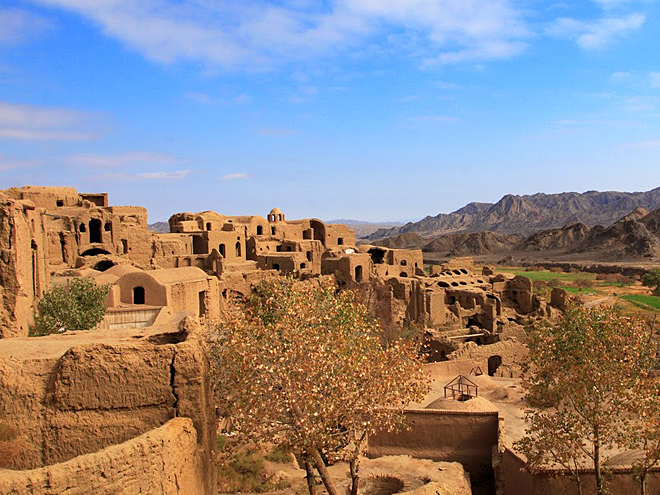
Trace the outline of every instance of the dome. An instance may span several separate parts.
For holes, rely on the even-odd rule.
[[[271,215],[275,215],[280,214],[282,213],[280,209],[278,208],[273,208],[270,212]]]

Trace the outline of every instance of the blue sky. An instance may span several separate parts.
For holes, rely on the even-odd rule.
[[[415,219],[457,209],[469,201],[496,201],[504,194],[598,190],[646,190],[660,186],[660,1],[597,0],[565,2],[498,0],[177,0],[40,0],[16,2],[0,1],[0,188],[22,185],[70,185],[84,192],[109,191],[111,204],[148,206],[151,221],[166,220],[173,212],[211,209],[225,214],[262,214],[278,205],[289,217],[351,218],[374,221]]]

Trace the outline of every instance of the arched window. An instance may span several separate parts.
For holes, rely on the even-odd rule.
[[[344,239],[342,238],[338,238],[337,243],[339,245],[343,245],[344,243]]]
[[[256,234],[259,235],[263,235],[263,228],[260,224],[258,227],[257,225]]]
[[[355,281],[358,282],[358,283],[362,281],[362,279],[363,271],[362,266],[359,265],[355,267]]]
[[[240,240],[238,243],[237,241],[235,248],[236,246],[236,255],[237,257],[241,257],[241,245]]]
[[[404,259],[405,260],[401,260],[400,263],[401,266],[407,266],[407,261]]]
[[[89,223],[89,227],[90,243],[102,243],[101,222],[99,219],[91,219]]]
[[[225,244],[223,243],[219,245],[219,249],[218,250],[220,255],[221,255],[224,257],[226,257],[226,251]]]
[[[137,305],[140,304],[145,304],[145,291],[144,287],[138,286],[133,288],[133,304]]]
[[[206,225],[206,230],[209,231],[211,230],[211,222],[207,222]]]

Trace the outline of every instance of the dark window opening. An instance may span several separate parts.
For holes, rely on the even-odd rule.
[[[219,245],[219,254],[224,257],[226,257],[226,251],[225,244],[223,243]]]
[[[451,272],[455,275],[461,275],[461,272],[458,270],[454,270]]]
[[[356,266],[355,269],[355,280],[356,282],[360,282],[362,281],[363,271],[362,266]]]
[[[372,260],[374,264],[382,264],[384,259],[385,251],[386,250],[375,248],[371,248],[368,252],[371,256]]]
[[[483,327],[476,317],[473,316],[468,318],[467,325],[468,327],[473,326],[475,326],[481,328]]]
[[[276,233],[276,229],[275,227],[271,227],[271,235],[275,235]]]
[[[281,252],[282,250],[282,246],[278,245],[277,247],[276,245],[276,252]]]
[[[91,219],[89,223],[89,229],[90,243],[102,243],[101,222],[99,219]]]
[[[133,304],[137,305],[140,304],[145,304],[145,291],[144,287],[139,286],[133,288]]]
[[[454,281],[455,282],[451,282],[451,286],[456,287],[459,285],[458,283]]]
[[[235,246],[236,252],[236,257],[241,257],[241,243],[239,242],[237,242]]]
[[[256,234],[259,235],[263,235],[263,226],[259,225],[258,227],[257,225]]]
[[[440,287],[445,288],[451,287],[450,286],[447,282],[441,281],[436,284]]]
[[[63,262],[66,262],[67,260],[66,245],[66,241],[63,233],[61,231],[59,234],[61,249],[62,258]]]
[[[99,254],[107,255],[111,254],[111,253],[104,249],[98,248],[91,248],[81,253],[81,256],[92,256],[101,255]]]
[[[65,206],[64,205],[64,204],[63,200],[57,200],[56,202],[56,206],[59,207]]]
[[[207,222],[206,225],[206,230],[209,231],[211,230],[211,222]]]
[[[110,222],[106,222],[104,226],[104,230],[107,232],[111,232],[112,228],[112,224]]]
[[[308,261],[312,261],[312,253],[311,251],[307,251],[306,253],[306,257]]]
[[[115,263],[110,260],[102,260],[100,261],[94,265],[94,269],[102,272],[106,270],[115,266]]]
[[[291,246],[287,246],[286,251],[290,252],[291,250],[292,252],[292,248]]]
[[[279,272],[280,268],[279,264],[274,263],[272,266],[274,270],[278,270]]]
[[[495,376],[495,374],[497,370],[502,363],[502,359],[500,355],[495,355],[488,358],[488,375],[491,376]]]
[[[300,265],[300,269],[302,269],[306,268],[306,264],[305,263],[301,263]]]
[[[407,266],[407,261],[405,260],[401,260],[400,263],[401,266]]]
[[[339,245],[343,245],[344,243],[344,242],[343,238],[338,238],[337,240],[337,244]]]
[[[124,254],[128,254],[129,250],[128,242],[127,239],[121,239],[123,255]]]
[[[193,238],[193,254],[207,254],[208,244],[205,240],[201,235],[194,235]]]
[[[450,305],[454,305],[456,303],[456,299],[455,296],[449,296],[447,300],[447,304]]]
[[[405,272],[400,272],[399,276],[401,277],[405,277],[403,278],[407,277],[407,273]]]
[[[199,316],[204,316],[206,313],[206,291],[200,291],[199,294]]]
[[[278,221],[282,221],[282,215],[280,214],[278,214]]]
[[[79,229],[79,230],[81,233],[85,233],[86,231],[86,229],[85,224],[80,224]]]
[[[312,237],[312,232],[309,231],[311,230],[305,230],[303,233],[303,239],[311,239]]]

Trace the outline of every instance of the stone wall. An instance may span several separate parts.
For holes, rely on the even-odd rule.
[[[22,471],[0,470],[0,493],[25,494],[47,494],[66,493],[71,495],[93,493],[97,495],[146,493],[159,494],[213,494],[205,484],[205,472],[195,430],[189,418],[176,418],[155,429],[118,445],[111,446],[95,453],[79,456],[65,462],[38,469]]]

